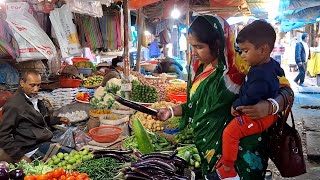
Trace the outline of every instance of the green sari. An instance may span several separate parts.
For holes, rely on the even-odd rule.
[[[235,100],[244,76],[243,74],[238,71],[239,67],[236,67],[236,57],[234,49],[234,38],[230,28],[226,21],[218,17],[212,16],[204,16],[220,33],[224,38],[220,39],[221,45],[219,49],[218,65],[210,71],[203,72],[203,66],[198,60],[192,61],[192,70],[189,68],[188,89],[188,99],[186,103],[182,105],[183,113],[183,117],[181,123],[181,129],[190,123],[194,129],[196,147],[198,148],[202,160],[202,164],[201,168],[203,175],[212,172],[217,161],[221,156],[222,150],[222,134],[225,127],[233,118],[230,112],[232,102]],[[241,139],[240,143],[238,156],[236,164],[236,169],[241,179],[248,180],[255,180],[264,179],[268,158],[266,154],[266,139],[264,134],[258,134]]]

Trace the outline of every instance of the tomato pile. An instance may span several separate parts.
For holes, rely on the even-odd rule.
[[[67,173],[64,169],[60,168],[58,168],[53,171],[47,172],[46,174],[32,175],[28,175],[24,177],[24,180],[91,180],[86,173],[79,173],[78,171]]]
[[[83,101],[89,102],[90,97],[89,93],[87,93],[79,92],[76,97],[78,100]]]

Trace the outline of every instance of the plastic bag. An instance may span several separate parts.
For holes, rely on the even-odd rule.
[[[74,149],[76,145],[75,142],[73,132],[73,127],[69,127],[61,136],[52,138],[52,142],[56,142],[62,145],[63,146],[69,147]]]
[[[50,16],[49,17],[51,22],[53,26],[54,31],[60,46],[61,54],[63,58],[67,58],[71,56],[81,55],[82,51],[77,31],[76,27],[72,20],[73,16],[71,12],[69,7],[67,5],[63,5],[61,8],[57,8],[54,10],[50,12]]]
[[[49,37],[39,25],[36,19],[32,16],[32,12],[28,3],[24,2],[17,2],[15,3],[7,3],[7,18],[6,20],[10,27],[18,44],[19,48],[20,55],[17,59],[18,62],[29,60],[42,59],[46,59],[50,60],[56,57],[57,53],[56,49],[54,45]]]
[[[85,133],[79,129],[77,128],[74,132],[74,138],[76,146],[76,149],[79,150],[85,145],[93,139],[90,137]]]

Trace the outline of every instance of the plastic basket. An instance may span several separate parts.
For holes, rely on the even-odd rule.
[[[169,96],[169,98],[171,102],[180,104],[181,103],[185,103],[187,100],[187,95],[185,93],[181,94],[175,93],[170,93]]]
[[[81,61],[86,61],[90,60],[87,58],[79,57],[75,57],[73,58],[72,59],[72,63],[74,64]]]
[[[89,75],[93,72],[93,69],[91,68],[78,68],[78,71],[80,74]]]
[[[60,87],[67,88],[77,88],[81,85],[82,81],[82,80],[77,79],[65,78],[61,78],[59,79],[60,85]]]

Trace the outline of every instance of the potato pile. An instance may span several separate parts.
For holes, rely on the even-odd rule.
[[[145,114],[141,112],[138,112],[132,116],[132,119],[137,118],[139,118],[144,127],[153,132],[157,131],[161,131],[164,129],[164,125],[163,121],[161,121],[154,119],[153,118],[151,115]],[[166,102],[162,101],[164,102],[155,103],[150,107],[155,109],[158,108],[162,108],[172,106],[174,106],[174,104],[170,102]]]

